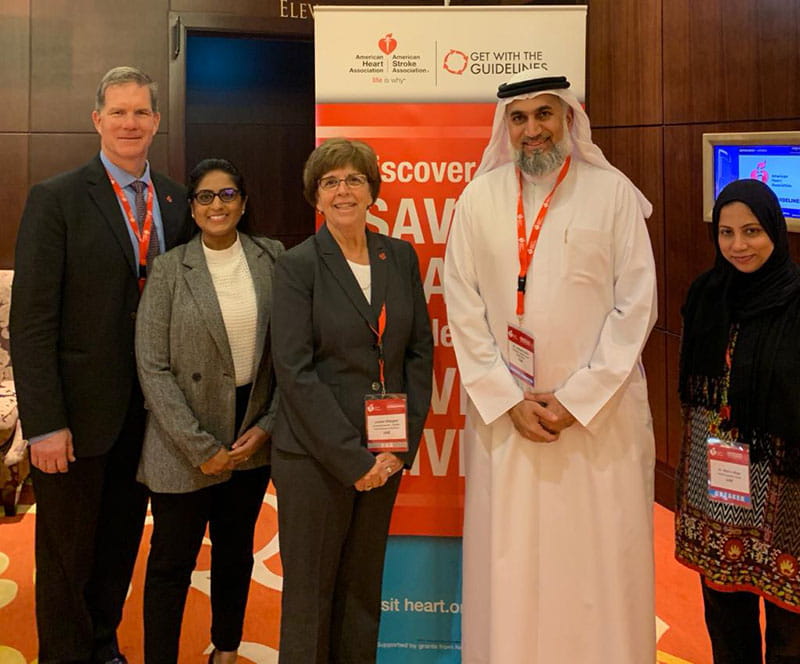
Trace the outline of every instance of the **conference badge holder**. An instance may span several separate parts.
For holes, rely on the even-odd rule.
[[[366,394],[365,399],[365,415],[368,450],[374,453],[390,452],[395,453],[403,453],[408,451],[407,423],[407,395],[400,393],[387,393],[385,394]]]
[[[507,335],[508,345],[508,367],[518,385],[524,392],[533,390],[535,382],[534,364],[535,360],[535,349],[534,338],[531,332],[520,326],[512,323],[508,323]]]
[[[714,436],[708,436],[707,441],[708,475],[708,495],[710,500],[749,509],[752,508],[752,504],[750,480],[750,456],[748,444],[735,441],[724,441]]]

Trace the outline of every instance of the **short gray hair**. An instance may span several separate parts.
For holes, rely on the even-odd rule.
[[[130,83],[135,83],[139,85],[148,87],[150,93],[151,103],[151,110],[158,113],[158,87],[156,82],[147,74],[136,68],[128,66],[120,66],[111,69],[104,75],[99,84],[96,92],[95,105],[95,111],[100,112],[103,108],[105,104],[105,98],[108,87]]]

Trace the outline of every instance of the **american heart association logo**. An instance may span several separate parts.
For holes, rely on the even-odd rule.
[[[397,45],[397,41],[393,37],[391,33],[387,33],[383,38],[379,39],[378,44],[379,48],[384,54],[388,55],[392,53],[395,49]]]

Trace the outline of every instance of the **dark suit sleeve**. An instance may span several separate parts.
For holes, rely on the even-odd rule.
[[[267,412],[258,419],[254,424],[258,426],[268,433],[272,433],[279,405],[280,398],[278,390],[273,389]],[[275,378],[274,369],[271,352],[271,333],[272,323],[270,322],[266,334],[265,349],[262,358],[262,363],[269,362],[269,378],[274,388],[275,382]],[[265,238],[261,240],[264,244],[266,250],[270,257],[270,261],[274,263],[280,255],[285,252],[285,246],[279,241]],[[273,305],[270,301],[270,321],[272,320],[272,311]],[[273,267],[271,279],[274,280],[274,269]],[[274,289],[274,284],[270,287]]]
[[[165,252],[190,240],[195,231],[195,225],[187,209],[186,194],[185,188],[168,178],[154,172],[153,179],[158,196],[164,230]]]
[[[68,423],[57,350],[65,342],[59,338],[62,286],[66,256],[66,236],[64,216],[59,201],[52,191],[41,185],[36,185],[30,191],[21,221],[16,245],[14,281],[10,317],[11,355],[21,419],[24,423],[26,436],[30,438],[67,427]]]
[[[413,313],[414,317],[411,334],[405,351],[404,366],[404,379],[407,390],[409,451],[401,456],[405,465],[410,468],[416,455],[430,406],[432,387],[433,355],[433,341],[429,315],[420,276],[418,259],[415,250],[410,244],[406,243],[409,255],[409,279],[413,293]]]
[[[374,457],[361,443],[361,434],[351,423],[342,411],[329,386],[321,381],[314,367],[313,288],[315,265],[301,254],[288,251],[278,259],[275,273],[272,322],[272,353],[280,396],[280,409],[294,436],[308,453],[316,459],[345,486],[351,486],[374,465]]]
[[[170,248],[188,243],[189,241],[194,235],[197,228],[189,213],[188,208],[184,205],[182,208],[183,212],[178,221],[178,230],[175,243]]]

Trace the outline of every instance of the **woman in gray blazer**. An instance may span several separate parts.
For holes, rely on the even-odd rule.
[[[272,347],[281,399],[275,426],[272,463],[279,508],[280,543],[284,577],[279,662],[283,664],[366,664],[376,659],[382,573],[390,519],[403,468],[412,465],[429,407],[431,392],[433,342],[416,253],[410,243],[373,232],[366,227],[367,209],[376,199],[381,179],[374,151],[364,143],[333,138],[316,149],[308,159],[303,176],[304,196],[326,219],[317,234],[281,256],[276,266]]]
[[[188,190],[192,216],[200,232],[191,240],[156,259],[137,314],[136,349],[139,374],[149,413],[137,479],[150,488],[154,524],[146,574],[144,604],[145,664],[173,664],[177,663],[182,616],[192,571],[208,523],[212,542],[211,589],[212,622],[210,664],[236,662],[253,562],[253,533],[270,475],[268,443],[277,406],[269,344],[273,268],[283,248],[281,242],[244,233],[247,198],[243,178],[230,161],[206,158],[191,172]]]

